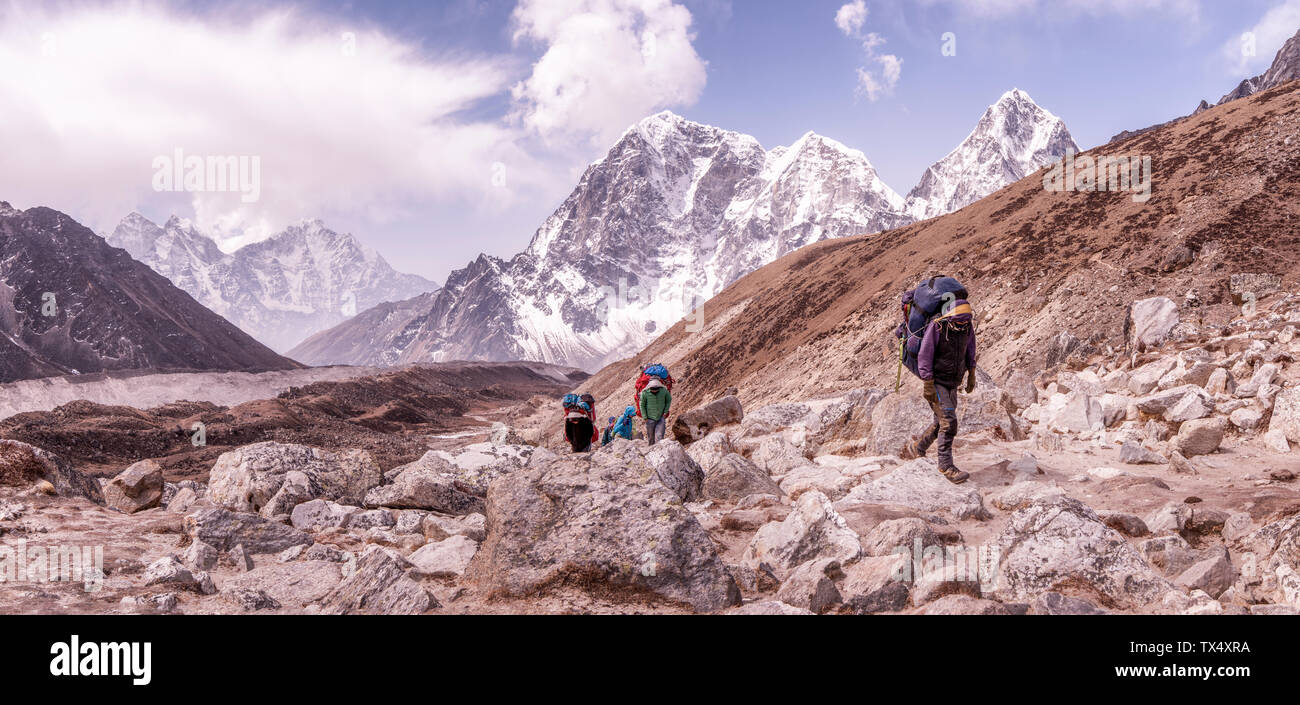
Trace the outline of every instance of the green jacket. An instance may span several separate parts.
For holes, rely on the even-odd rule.
[[[665,388],[659,387],[657,393],[653,392],[648,388],[642,391],[640,399],[640,407],[641,415],[645,420],[657,421],[669,412],[671,401],[671,393]]]

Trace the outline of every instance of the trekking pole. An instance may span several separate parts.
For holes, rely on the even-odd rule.
[[[901,388],[901,373],[903,366],[903,360],[905,345],[905,338],[900,338],[900,348],[898,361],[898,365],[895,394],[899,392]]]

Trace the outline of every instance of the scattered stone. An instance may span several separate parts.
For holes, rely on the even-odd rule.
[[[1124,332],[1130,346],[1139,352],[1159,346],[1168,340],[1171,333],[1179,323],[1178,305],[1166,297],[1153,297],[1132,303],[1129,308],[1124,328]]]
[[[466,491],[457,483],[455,470],[446,459],[431,450],[418,460],[397,468],[392,483],[375,487],[366,493],[363,506],[373,508],[423,509],[456,515],[484,512],[484,502],[482,498]]]
[[[1132,441],[1128,441],[1123,444],[1120,451],[1120,456],[1121,462],[1128,464],[1164,464],[1168,462],[1164,457],[1154,452],[1147,449],[1140,444]]]
[[[466,578],[478,584],[486,596],[523,596],[566,584],[599,591],[605,599],[623,595],[639,600],[651,595],[707,613],[740,603],[740,590],[704,529],[676,495],[657,480],[649,463],[600,450],[590,454],[565,456],[540,468],[531,468],[502,477],[492,484],[487,495],[487,537],[466,572]]]
[[[1140,518],[1131,514],[1119,512],[1098,512],[1099,516],[1106,525],[1127,536],[1134,537],[1146,536],[1151,533],[1145,522]]]
[[[225,562],[235,568],[236,570],[245,572],[253,570],[254,564],[251,556],[244,548],[241,543],[225,553],[224,556]]]
[[[1032,599],[1041,593],[1054,590],[1066,594],[1082,588],[1109,607],[1130,608],[1151,604],[1170,588],[1168,582],[1156,573],[1118,532],[1105,525],[1094,511],[1075,499],[1060,497],[1052,501],[1032,505],[1013,514],[998,540],[1001,562],[995,594],[1005,601]]]
[[[699,464],[689,455],[681,444],[674,440],[665,440],[656,444],[645,453],[645,460],[654,470],[657,478],[663,485],[674,492],[684,502],[698,501],[704,497],[705,473]]]
[[[918,518],[910,517],[882,521],[861,538],[861,545],[864,553],[869,556],[885,556],[901,551],[912,552],[919,544],[919,550],[934,546],[942,546],[943,542],[926,521]]]
[[[1271,430],[1264,434],[1262,438],[1264,446],[1270,450],[1279,453],[1290,453],[1290,447],[1286,435],[1280,430]]]
[[[267,441],[243,446],[222,454],[211,469],[208,490],[209,498],[217,505],[233,511],[259,513],[266,517],[288,514],[299,501],[321,498],[359,505],[367,490],[380,484],[383,475],[368,452],[357,450],[330,452],[302,445]],[[283,490],[284,496],[276,498]]]
[[[99,505],[104,505],[105,501],[99,482],[94,478],[77,470],[62,457],[26,443],[7,439],[0,439],[0,486],[28,488],[34,486],[43,494],[71,497],[81,497]]]
[[[101,486],[106,506],[129,514],[160,506],[164,481],[161,467],[154,460],[142,460],[128,467],[111,480]]]
[[[699,440],[685,446],[685,451],[698,465],[705,472],[709,471],[724,457],[729,454],[738,452],[727,433],[723,431],[714,431]]]
[[[255,590],[242,588],[229,591],[224,595],[228,600],[247,611],[253,611],[265,609],[279,609],[282,605],[263,590]]]
[[[174,513],[186,513],[198,499],[196,491],[191,488],[180,488],[166,505],[166,511]]]
[[[359,507],[347,506],[323,499],[316,499],[299,504],[292,510],[290,518],[293,527],[306,531],[320,531],[326,528],[347,526],[350,519],[353,515],[360,511]]]
[[[793,510],[784,521],[768,523],[759,529],[744,552],[743,561],[753,567],[766,563],[780,576],[786,574],[802,563],[819,558],[833,558],[845,565],[858,557],[862,550],[858,536],[835,510],[826,496],[815,490],[803,494],[797,501]]]
[[[734,502],[746,496],[754,494],[784,494],[779,486],[762,470],[745,458],[737,454],[728,454],[705,475],[703,486],[703,496],[709,499]]]
[[[143,574],[144,586],[162,585],[205,595],[214,594],[216,589],[208,573],[202,571],[194,572],[187,568],[174,556],[164,556],[148,566]]]
[[[1184,503],[1170,502],[1155,511],[1145,519],[1147,526],[1153,534],[1176,533],[1181,533],[1191,516],[1192,510]]]
[[[815,615],[812,611],[792,606],[776,600],[763,601],[751,603],[729,611],[725,614],[732,615],[805,615],[810,616]]]
[[[707,435],[713,430],[731,424],[740,423],[745,416],[739,399],[734,396],[726,396],[677,416],[671,426],[671,434],[679,443],[688,444]]]
[[[793,606],[808,609],[817,614],[823,614],[835,608],[841,603],[842,599],[834,581],[844,577],[839,560],[826,558],[807,562],[795,568],[777,592],[776,599]]]
[[[186,517],[184,523],[184,534],[192,541],[201,541],[209,544],[219,551],[228,551],[241,543],[249,554],[278,553],[292,546],[312,543],[310,536],[292,527],[267,519],[256,514],[232,512],[221,508],[210,508]]]
[[[1294,386],[1276,395],[1269,430],[1270,435],[1277,434],[1291,443],[1300,443],[1300,386]],[[1274,439],[1269,445],[1279,450],[1282,444]]]
[[[1186,421],[1181,426],[1178,433],[1172,442],[1172,446],[1185,457],[1192,457],[1200,455],[1207,455],[1217,451],[1222,441],[1226,428],[1226,421],[1222,418],[1206,418]]]
[[[1212,598],[1217,598],[1236,581],[1237,572],[1233,567],[1226,550],[1219,550],[1213,556],[1194,564],[1178,576],[1174,581],[1175,585],[1187,590],[1202,590]]]
[[[417,575],[439,578],[461,577],[478,549],[478,543],[463,535],[449,537],[440,542],[428,543],[410,555],[408,559],[414,566],[412,572]]]
[[[863,503],[878,504],[898,504],[929,512],[937,512],[947,514],[957,520],[972,518],[983,519],[989,516],[978,490],[968,485],[954,485],[941,475],[933,461],[923,458],[908,462],[887,475],[854,488],[845,498],[838,503],[846,506]]]
[[[407,574],[412,565],[393,550],[377,546],[369,546],[358,560],[354,572],[320,600],[321,612],[328,614],[420,614],[440,606],[435,599]]]
[[[1048,592],[1038,596],[1032,604],[1030,610],[1031,614],[1046,615],[1095,615],[1106,614],[1106,612],[1087,600],[1066,596],[1056,592]]]
[[[845,608],[848,612],[859,615],[898,611],[906,607],[910,597],[913,574],[911,557],[907,555],[894,554],[877,557],[865,557],[855,563],[844,568],[845,576],[841,590]]]
[[[1197,557],[1188,544],[1182,537],[1175,534],[1148,539],[1140,543],[1138,547],[1139,552],[1156,568],[1163,574],[1167,576],[1175,576],[1182,573],[1196,563]]]
[[[218,551],[208,544],[201,541],[193,541],[181,557],[181,562],[192,571],[207,571],[212,569],[216,566],[218,559]]]

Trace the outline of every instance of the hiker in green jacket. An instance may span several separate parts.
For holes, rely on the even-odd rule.
[[[647,442],[651,445],[664,438],[667,425],[667,419],[671,402],[671,393],[661,380],[652,376],[640,396],[640,414],[645,422]]]

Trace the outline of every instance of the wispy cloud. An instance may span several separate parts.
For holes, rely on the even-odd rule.
[[[881,54],[877,50],[885,44],[885,39],[877,33],[864,31],[869,13],[865,0],[855,0],[839,7],[834,19],[837,28],[846,36],[860,41],[865,55],[865,65],[857,68],[858,90],[865,94],[870,101],[875,101],[893,91],[901,76],[903,60],[892,54]]]
[[[1242,33],[1232,36],[1222,47],[1221,52],[1226,70],[1230,75],[1246,77],[1266,70],[1283,44],[1300,30],[1300,0],[1285,0],[1267,11],[1252,27],[1246,28]]]
[[[17,11],[13,5],[0,18],[0,65],[23,69],[0,71],[0,137],[9,167],[0,178],[3,196],[17,203],[54,205],[76,211],[102,227],[149,201],[165,200],[168,210],[182,210],[188,198],[199,225],[222,235],[258,237],[297,218],[340,211],[393,210],[431,199],[474,198],[490,191],[499,199],[503,191],[493,181],[492,164],[508,161],[515,186],[528,179],[530,159],[516,147],[512,130],[503,123],[462,117],[465,111],[487,97],[506,93],[513,77],[511,63],[499,57],[445,56],[432,58],[378,30],[346,26],[300,11],[269,11],[241,22],[208,16],[197,18],[138,4]],[[227,193],[156,194],[152,189],[153,159],[179,148],[192,155],[258,155],[261,160],[262,200],[249,204]]]
[[[692,15],[685,7],[669,0],[521,0],[513,15],[516,42],[534,42],[546,48],[528,76],[513,87],[515,121],[551,142],[584,141],[605,145],[634,122],[659,109],[692,105],[700,96],[706,81],[706,65],[693,48]]]

